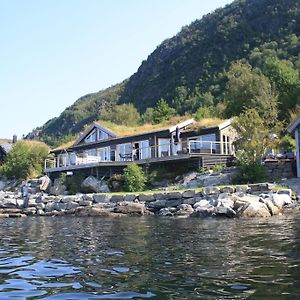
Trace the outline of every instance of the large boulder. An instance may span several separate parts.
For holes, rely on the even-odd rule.
[[[270,217],[271,215],[271,214],[266,204],[258,201],[256,202],[252,201],[254,202],[249,203],[247,207],[241,212],[240,216],[245,217]]]
[[[290,196],[291,195],[285,194],[281,194],[273,193],[275,194],[271,195],[271,199],[274,204],[275,205],[280,209],[282,209],[285,205],[292,204],[292,200]]]
[[[187,216],[191,215],[194,211],[193,207],[191,205],[187,204],[182,204],[177,207],[177,209],[178,209],[175,214],[177,216]]]
[[[40,191],[44,191],[44,192],[48,191],[51,185],[51,179],[46,175],[45,175],[39,178],[40,185],[39,186]]]
[[[54,182],[53,186],[50,187],[50,189],[49,193],[52,195],[59,196],[57,195],[62,195],[64,194],[66,190],[66,186],[62,184],[60,180],[59,179],[55,179]]]
[[[123,202],[116,206],[115,205],[114,212],[119,213],[125,214],[144,215],[145,211],[145,205],[140,203],[127,202]]]
[[[97,178],[93,176],[89,176],[81,183],[81,187],[84,192],[101,193],[107,193],[110,191],[107,184],[104,182],[97,179]]]

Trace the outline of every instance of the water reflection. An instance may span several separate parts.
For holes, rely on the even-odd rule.
[[[266,299],[292,299],[300,294],[300,273],[299,269],[300,253],[299,239],[300,221],[299,216],[283,216],[266,219],[240,220],[222,219],[174,219],[149,217],[141,218],[121,218],[115,219],[58,217],[57,218],[0,219],[0,299],[140,299],[144,298],[161,299]]]

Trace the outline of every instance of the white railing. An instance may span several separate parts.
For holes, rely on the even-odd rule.
[[[146,147],[142,147],[137,149],[133,149],[128,153],[121,153],[116,150],[110,151],[109,156],[102,160],[100,156],[93,156],[89,155],[85,156],[79,156],[73,153],[69,153],[65,152],[61,154],[60,158],[45,159],[45,169],[89,164],[94,163],[103,162],[126,161],[136,161],[149,159],[162,157],[166,157],[190,154],[226,154],[230,155],[234,154],[232,144],[227,142],[215,142],[192,140],[175,144],[170,143]]]

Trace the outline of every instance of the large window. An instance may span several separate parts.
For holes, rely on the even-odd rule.
[[[158,139],[158,156],[161,157],[169,156],[170,154],[170,139],[162,138],[160,139]]]
[[[131,143],[123,143],[125,144],[121,144],[117,145],[117,151],[116,160],[120,161],[125,160],[131,160],[132,158],[132,150]]]
[[[98,156],[99,156],[101,161],[109,161],[110,159],[110,147],[105,147],[103,148],[99,148],[98,151]]]
[[[197,152],[200,150],[205,150],[209,151],[212,150],[212,152],[216,152],[217,148],[216,141],[216,135],[214,134],[207,134],[209,135],[204,135],[189,139],[190,143],[190,151],[193,152]]]
[[[151,158],[151,149],[149,145],[149,140],[143,140],[145,141],[141,141],[137,144],[139,145],[139,149],[136,149],[140,151],[139,152],[138,158],[141,159],[146,159]]]

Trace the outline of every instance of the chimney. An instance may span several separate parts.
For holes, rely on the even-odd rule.
[[[17,135],[13,135],[13,139],[12,142],[14,145],[17,141]]]

